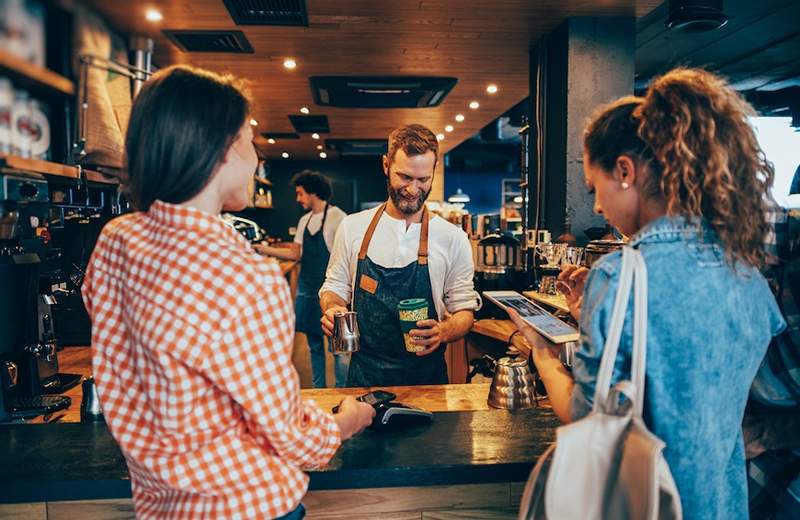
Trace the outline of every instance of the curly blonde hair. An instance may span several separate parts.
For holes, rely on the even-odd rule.
[[[648,174],[643,185],[644,195],[664,200],[668,215],[703,218],[716,231],[730,264],[741,262],[754,267],[762,267],[766,259],[764,241],[771,228],[766,216],[773,202],[770,192],[774,179],[774,169],[761,149],[748,119],[755,113],[752,107],[720,77],[700,69],[677,68],[654,80],[643,98],[625,97],[603,109],[587,126],[584,143],[590,161],[610,172],[618,155],[627,154],[646,166]]]

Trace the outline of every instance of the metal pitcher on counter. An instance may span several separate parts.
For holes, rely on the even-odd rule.
[[[357,320],[357,313],[352,311],[340,312],[334,315],[334,328],[333,335],[331,339],[331,349],[334,354],[341,354],[355,352],[359,350],[359,332]]]
[[[494,372],[488,398],[488,405],[494,408],[511,409],[511,410],[532,408],[536,406],[536,397],[534,391],[534,379],[528,364],[528,359],[522,358],[502,357],[494,363]]]
[[[95,383],[93,377],[89,377],[82,382],[82,398],[80,412],[81,422],[102,422],[105,420],[96,389]]]

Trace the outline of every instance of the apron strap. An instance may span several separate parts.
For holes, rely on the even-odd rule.
[[[418,254],[418,263],[421,265],[426,265],[428,261],[428,238],[429,218],[427,205],[424,205],[422,216],[420,240]]]
[[[320,229],[323,233],[323,239],[324,237],[324,228],[326,221],[329,206],[329,202],[327,200],[324,208],[323,217]]]
[[[358,256],[359,260],[364,260],[366,257],[368,248],[375,230],[382,215],[385,209],[386,203],[383,203],[380,207],[374,216],[368,227],[365,235],[362,241],[361,249]]]
[[[428,261],[428,240],[429,218],[427,204],[423,209],[421,225],[421,230],[418,254],[418,264],[425,265]],[[360,261],[366,258],[369,245],[379,221],[385,209],[386,204],[384,202],[374,216],[368,227],[362,242],[358,257]]]

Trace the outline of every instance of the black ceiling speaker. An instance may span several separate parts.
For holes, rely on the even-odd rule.
[[[185,52],[210,52],[233,53],[246,53],[251,54],[255,51],[242,31],[216,30],[164,30],[163,33],[181,50]]]
[[[379,156],[388,152],[388,143],[387,139],[325,139],[325,145],[327,149],[334,150],[338,152],[340,156]]]
[[[425,108],[439,105],[457,82],[457,78],[445,77],[411,76],[311,76],[309,80],[313,98],[317,105],[350,108]]]
[[[723,27],[728,21],[728,16],[723,13],[723,0],[669,0],[669,12],[666,25],[671,30],[684,33],[696,33],[714,30]]]
[[[223,0],[226,7],[235,23],[240,25],[309,26],[305,0]]]

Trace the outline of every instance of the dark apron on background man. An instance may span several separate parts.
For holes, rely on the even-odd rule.
[[[428,264],[428,234],[429,222],[427,206],[423,211],[418,256],[417,260],[402,268],[384,268],[371,261],[367,254],[368,248],[376,227],[385,209],[385,202],[375,214],[363,239],[358,258],[353,300],[353,308],[357,313],[360,336],[360,350],[352,354],[347,386],[386,386],[432,384],[448,384],[447,370],[444,358],[445,350],[442,346],[427,356],[420,356],[406,351],[399,319],[398,304],[401,300],[412,298],[426,298],[429,303],[429,319],[438,320],[432,293]]]
[[[328,209],[328,203],[326,203],[320,228],[318,232],[312,235],[309,231],[310,218],[305,228],[303,238],[301,262],[301,268],[298,280],[297,293],[295,305],[296,313],[296,331],[310,335],[322,335],[320,322],[322,315],[318,293],[324,281],[330,254],[324,238],[324,228],[326,221]]]

